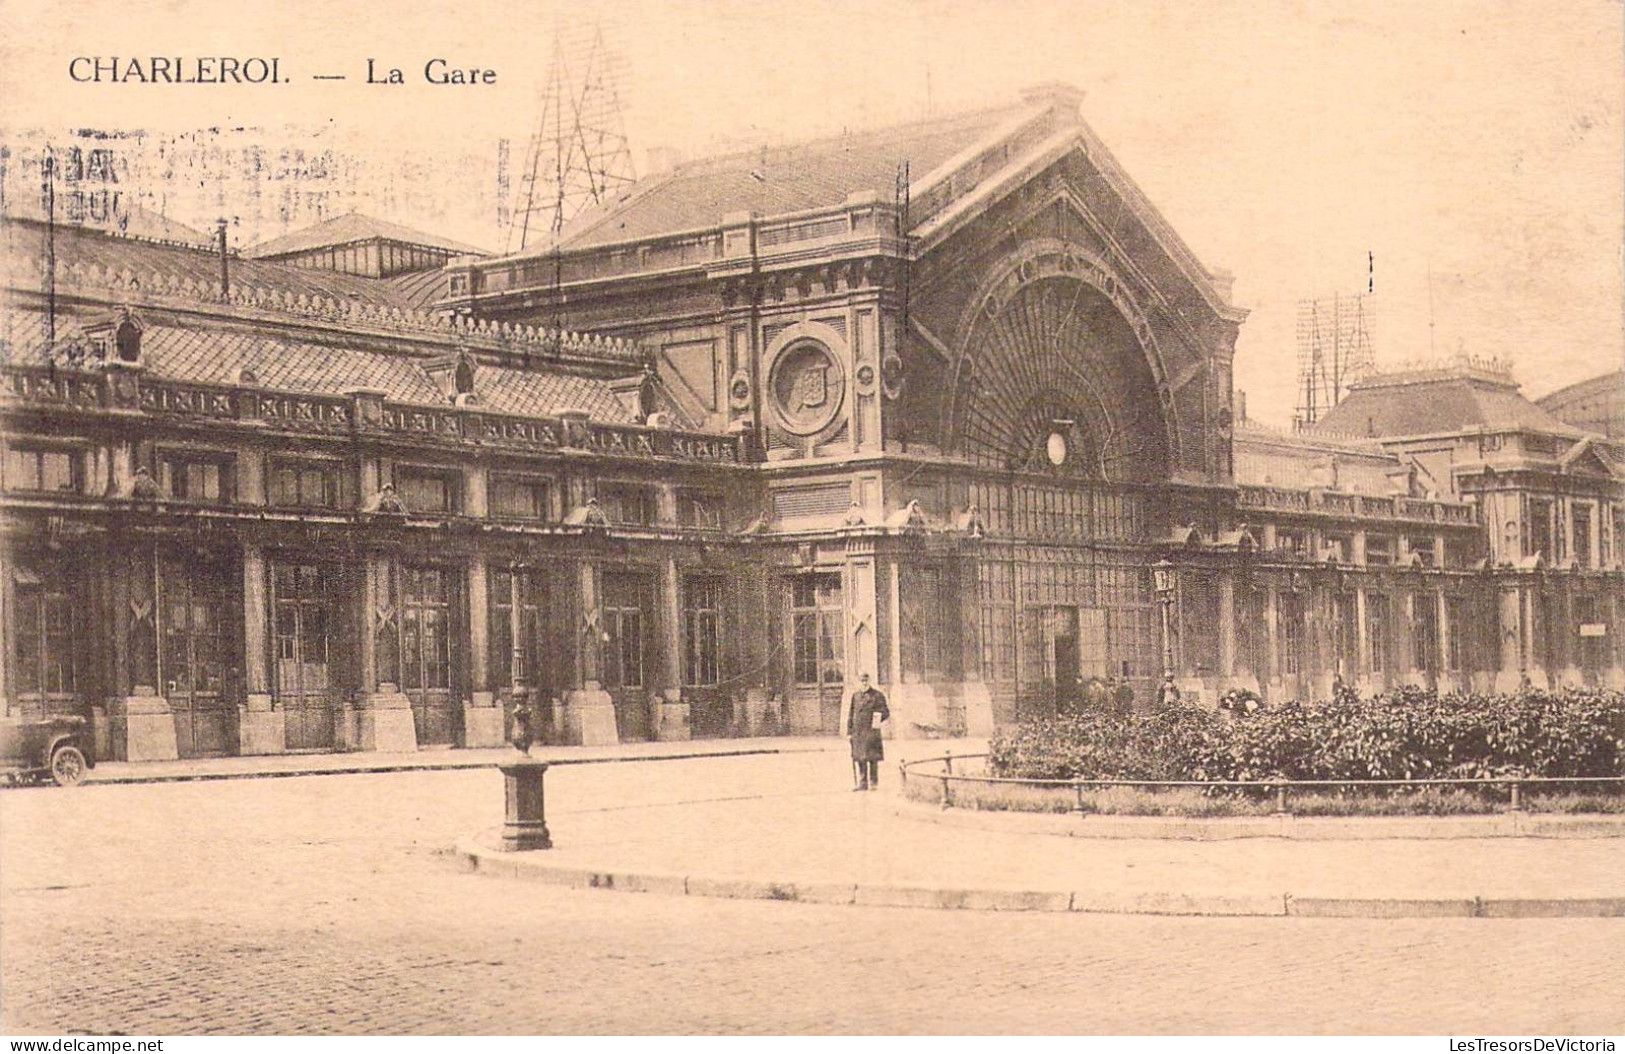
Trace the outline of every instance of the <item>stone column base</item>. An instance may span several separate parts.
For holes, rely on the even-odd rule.
[[[140,694],[123,698],[115,703],[113,749],[115,756],[126,761],[178,760],[178,753],[174,718],[166,699],[158,695]]]
[[[1603,671],[1599,676],[1599,684],[1604,687],[1617,690],[1625,689],[1625,667],[1611,666]]]
[[[248,696],[245,706],[239,706],[240,753],[244,755],[280,754],[286,752],[285,713],[271,710],[270,695],[256,695]]]
[[[415,727],[408,697],[397,691],[382,691],[357,697],[353,706],[343,712],[341,739],[346,749],[354,751],[398,752],[415,752],[417,748]]]
[[[566,742],[571,745],[590,746],[616,745],[620,742],[614,704],[610,695],[596,682],[589,681],[583,689],[564,692],[564,732]]]
[[[1569,666],[1564,668],[1556,673],[1553,679],[1554,687],[1562,688],[1581,687],[1585,686],[1585,676],[1578,667]]]
[[[691,739],[691,705],[682,700],[680,691],[670,690],[657,705],[656,739],[660,741],[687,741]]]
[[[473,692],[471,701],[465,702],[463,709],[463,748],[486,748],[502,746],[506,740],[506,731],[503,718],[504,710],[496,701],[494,694],[489,692]]]

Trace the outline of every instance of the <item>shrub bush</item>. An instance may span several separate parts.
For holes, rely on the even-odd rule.
[[[1516,695],[1438,694],[1407,686],[1364,701],[1271,706],[1241,718],[1181,704],[1155,713],[1121,716],[1095,712],[1029,722],[996,734],[990,746],[990,769],[996,775],[1043,779],[1247,780],[1407,779],[1518,776],[1600,777],[1625,775],[1625,692],[1606,690],[1527,691]]]

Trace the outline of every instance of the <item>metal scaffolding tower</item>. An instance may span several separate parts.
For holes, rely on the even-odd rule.
[[[508,252],[516,252],[555,236],[582,210],[611,199],[618,190],[634,182],[634,171],[622,114],[621,83],[627,71],[627,60],[606,45],[604,22],[558,22],[555,27],[551,64],[540,102],[540,116],[527,153],[509,229]]]
[[[1311,424],[1339,402],[1350,384],[1370,371],[1374,364],[1372,330],[1375,317],[1374,298],[1369,294],[1351,296],[1335,295],[1331,299],[1319,298],[1299,301],[1296,328],[1299,403],[1294,410],[1297,424]]]

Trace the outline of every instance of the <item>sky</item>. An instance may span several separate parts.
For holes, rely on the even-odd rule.
[[[1375,289],[1377,359],[1388,363],[1460,351],[1508,358],[1532,397],[1622,365],[1622,230],[1625,226],[1625,19],[1619,2],[1318,2],[1259,0],[1243,3],[915,0],[889,2],[730,0],[676,4],[640,0],[598,5],[626,62],[624,119],[637,161],[657,145],[699,154],[730,144],[788,140],[1005,103],[1029,84],[1057,79],[1084,89],[1083,115],[1206,265],[1235,272],[1235,300],[1252,311],[1238,343],[1236,375],[1254,417],[1285,423],[1294,400],[1296,301]],[[186,128],[239,124],[341,129],[367,151],[453,156],[455,147],[529,135],[549,57],[555,10],[548,4],[196,3],[9,0],[0,9],[0,127]],[[65,71],[73,55],[280,55],[291,82],[277,87],[73,85]],[[411,82],[431,57],[499,71],[496,86],[387,88],[362,84],[366,61],[401,67]],[[437,178],[451,196],[468,174],[449,162]],[[501,237],[456,230],[451,236],[500,246]],[[309,79],[326,71],[346,74],[344,83]]]

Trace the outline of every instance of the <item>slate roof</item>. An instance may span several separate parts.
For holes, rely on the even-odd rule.
[[[612,202],[579,215],[565,231],[561,242],[569,250],[719,225],[726,214],[749,210],[765,216],[839,205],[855,192],[874,191],[884,202],[893,199],[899,163],[908,158],[915,182],[1018,116],[1038,113],[1038,107],[1026,105],[1001,108],[779,147],[771,147],[677,165],[672,171],[639,182]]]
[[[98,265],[118,272],[127,269],[137,276],[173,276],[198,282],[218,282],[220,267],[217,251],[112,234],[88,228],[58,225],[54,236],[56,263],[60,273],[79,265]],[[306,296],[350,300],[387,308],[418,309],[424,302],[411,284],[232,256],[229,264],[233,282]],[[44,224],[8,215],[1,238],[7,264],[33,276],[43,267],[47,230]]]
[[[181,328],[160,323],[149,325],[142,336],[143,357],[150,375],[170,380],[237,385],[243,370],[251,370],[259,386],[280,391],[336,395],[361,387],[382,390],[393,401],[426,405],[446,405],[447,399],[421,368],[419,360],[398,354],[297,340],[249,330]],[[630,424],[632,417],[604,380],[543,368],[524,370],[480,364],[475,371],[475,391],[485,409],[540,417],[560,408],[582,409],[595,421]],[[0,340],[9,350],[10,362],[20,365],[46,365],[45,317],[40,313],[12,311],[0,326]],[[60,316],[56,327],[59,344],[83,335],[77,319]]]
[[[445,250],[454,254],[488,256],[489,252],[469,245],[355,212],[351,212],[334,218],[243,249],[242,255],[249,258],[261,258],[295,253],[318,248],[340,245],[377,238]]]
[[[1511,380],[1494,380],[1471,370],[1443,369],[1414,375],[1398,374],[1375,377],[1352,385],[1349,395],[1308,430],[1378,437],[1412,436],[1477,428],[1518,428],[1569,436],[1581,433],[1523,396]]]

